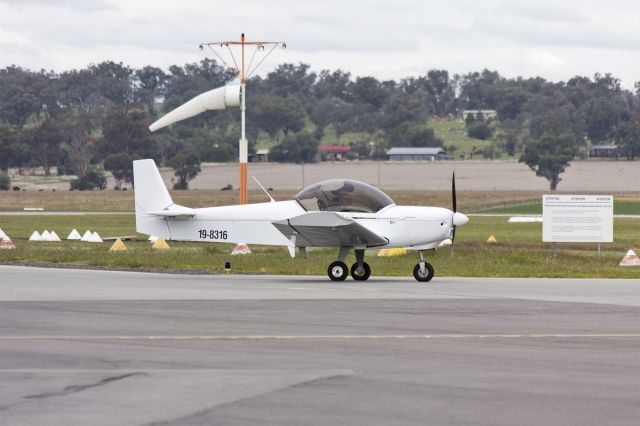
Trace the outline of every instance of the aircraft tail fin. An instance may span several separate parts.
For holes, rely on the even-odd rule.
[[[142,212],[151,211],[158,211],[167,208],[173,204],[171,197],[164,183],[154,160],[150,159],[133,161],[133,169],[135,189],[135,203],[136,211],[141,210]]]
[[[155,163],[153,159],[133,160],[134,189],[136,220],[136,230],[141,233],[158,236],[169,237],[167,224],[144,213],[149,212],[155,212],[167,209],[174,204],[171,197]]]

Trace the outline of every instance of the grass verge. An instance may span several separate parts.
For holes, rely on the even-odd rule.
[[[285,247],[252,246],[253,254],[249,256],[230,256],[233,245],[218,244],[170,242],[171,249],[167,251],[153,251],[145,236],[135,233],[135,219],[133,215],[92,215],[88,216],[0,216],[0,227],[11,236],[17,246],[16,250],[0,251],[0,263],[16,263],[90,266],[114,269],[137,270],[220,272],[227,260],[231,261],[233,271],[248,273],[325,275],[327,266],[338,257],[336,250],[311,249],[307,259],[297,257],[291,260]],[[596,256],[595,244],[559,245],[559,255],[552,257],[549,244],[541,244],[541,224],[509,224],[504,217],[473,217],[471,222],[458,230],[455,253],[452,257],[448,248],[428,254],[427,258],[435,267],[437,276],[520,277],[640,278],[640,268],[622,268],[617,265],[629,247],[640,248],[640,219],[616,219],[614,227],[615,243],[603,245],[602,257]],[[127,242],[129,250],[123,253],[108,253],[109,243],[93,243],[71,242],[53,243],[29,242],[27,238],[35,228],[40,231],[46,229],[55,231],[64,238],[73,227],[82,232],[87,229],[99,232],[102,236],[137,235],[143,241]],[[365,259],[371,266],[374,276],[410,276],[418,257],[414,252],[394,258],[375,257],[376,250],[369,250]],[[494,235],[499,243],[491,246],[485,243],[489,235]],[[348,265],[355,261],[352,253],[347,260]]]

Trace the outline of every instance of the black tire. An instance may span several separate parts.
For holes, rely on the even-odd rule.
[[[356,274],[357,266],[357,262],[352,265],[350,272],[354,280],[363,281],[367,280],[370,277],[371,273],[371,269],[369,265],[365,262],[363,262],[363,274],[359,275]]]
[[[413,275],[416,280],[420,282],[428,282],[433,278],[434,274],[434,269],[431,264],[427,263],[425,263],[425,268],[427,273],[424,277],[420,272],[420,263],[419,263],[414,266],[413,273]]]
[[[339,261],[335,261],[329,265],[328,270],[328,274],[329,278],[333,281],[343,281],[348,277],[349,271],[347,265],[343,262]]]

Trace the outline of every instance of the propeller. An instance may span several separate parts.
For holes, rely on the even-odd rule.
[[[453,244],[455,240],[456,227],[467,223],[469,219],[466,215],[457,212],[457,201],[455,181],[455,171],[452,176],[452,208],[453,212],[452,219],[451,247],[451,254],[453,254]]]
[[[455,170],[452,175],[452,210],[454,213],[454,215],[452,215],[452,230],[451,243],[452,241],[451,248],[451,253],[453,253],[453,244],[455,240],[456,225],[454,223],[454,218],[455,214],[457,211],[457,199],[456,195],[455,178]]]

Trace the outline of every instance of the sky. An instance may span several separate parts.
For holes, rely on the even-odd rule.
[[[136,67],[152,65],[164,68],[216,57],[211,53],[197,49],[202,42],[238,39],[243,31],[249,40],[286,40],[287,50],[275,50],[257,72],[264,75],[281,62],[309,64],[314,71],[343,69],[355,76],[372,76],[384,80],[423,75],[430,69],[447,69],[451,74],[492,69],[507,77],[540,76],[553,81],[566,80],[576,75],[593,76],[596,72],[609,73],[621,79],[624,87],[631,88],[640,78],[640,2],[616,0],[601,1],[585,0],[580,1],[440,0],[383,0],[361,1],[339,0],[292,1],[284,0],[201,1],[193,0],[0,0],[0,67],[16,65],[35,70],[43,69],[61,71],[110,60]]]

